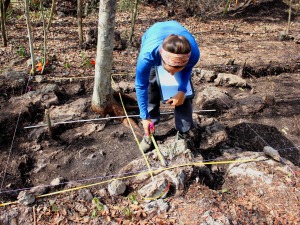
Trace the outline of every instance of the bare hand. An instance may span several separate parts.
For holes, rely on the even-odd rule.
[[[145,135],[148,136],[150,136],[150,126],[152,123],[151,119],[150,118],[148,119],[143,119],[142,122],[143,127]]]
[[[185,99],[185,93],[181,91],[180,91],[170,99],[166,101],[166,103],[171,105],[174,106],[179,106],[183,104]]]

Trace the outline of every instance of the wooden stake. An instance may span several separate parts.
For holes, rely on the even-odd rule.
[[[50,114],[48,109],[45,109],[46,124],[47,124],[49,135],[52,139],[53,136],[52,127],[51,123]]]

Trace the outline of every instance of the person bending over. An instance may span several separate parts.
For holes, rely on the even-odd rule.
[[[151,123],[158,124],[160,119],[160,109],[159,111],[161,97],[154,67],[162,65],[164,69],[172,75],[179,72],[178,90],[177,94],[165,102],[175,107],[174,111],[175,121],[175,127],[182,136],[194,127],[192,116],[192,99],[185,99],[186,88],[192,72],[192,68],[196,65],[200,57],[200,51],[194,38],[189,31],[176,21],[157,22],[147,30],[142,37],[141,49],[137,60],[135,86],[140,114],[144,131],[144,136],[140,144],[141,149],[145,152],[151,149],[150,129]]]

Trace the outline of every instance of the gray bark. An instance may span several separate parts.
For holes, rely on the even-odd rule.
[[[32,63],[32,69],[31,73],[34,74],[35,74],[35,58],[33,45],[33,41],[31,29],[30,23],[29,8],[29,0],[24,0],[25,4],[25,15],[27,27],[29,43],[30,47],[30,51]]]
[[[97,53],[95,70],[94,89],[93,88],[92,106],[93,110],[97,112],[102,113],[109,103],[112,94],[111,81],[112,58],[113,54],[114,26],[115,28],[115,10],[116,0],[101,0],[100,2],[99,11],[98,30]]]
[[[2,0],[0,0],[0,8],[1,24],[1,30],[3,45],[5,48],[7,45],[7,40],[6,31],[5,20],[6,14],[5,16],[4,1]]]
[[[79,43],[80,48],[83,42],[83,36],[82,21],[82,0],[77,0],[77,20],[78,26],[79,42]]]

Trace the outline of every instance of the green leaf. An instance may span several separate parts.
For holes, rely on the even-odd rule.
[[[59,210],[57,205],[55,204],[52,205],[52,210],[53,212],[57,212]]]
[[[97,212],[98,211],[94,210],[92,212],[92,218],[98,217],[97,216]]]
[[[92,203],[96,205],[100,204],[99,203],[99,199],[96,197],[95,196],[92,200]]]
[[[102,204],[98,204],[97,207],[98,211],[102,211],[104,207]]]
[[[225,188],[221,190],[221,193],[230,193],[228,189],[226,188]]]

